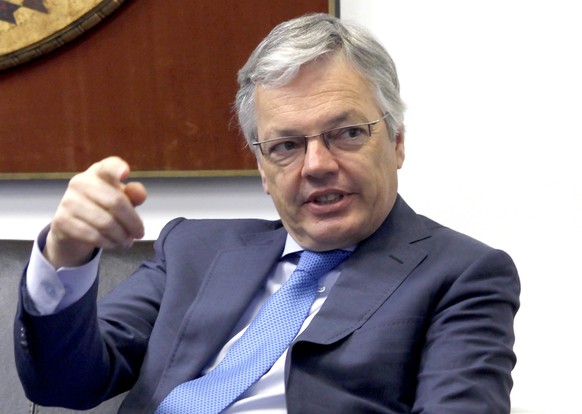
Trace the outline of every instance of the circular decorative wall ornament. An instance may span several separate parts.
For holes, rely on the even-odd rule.
[[[0,70],[15,66],[50,52],[77,37],[94,26],[117,9],[125,0],[0,0]]]

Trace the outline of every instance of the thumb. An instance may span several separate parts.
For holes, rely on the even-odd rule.
[[[130,171],[129,165],[123,159],[113,156],[104,159],[92,165],[88,170],[94,172],[96,176],[97,176],[104,181],[116,187],[129,177]]]
[[[128,198],[134,207],[138,206],[144,203],[147,197],[147,191],[145,187],[142,183],[138,182],[130,182],[125,185],[123,190],[125,194]]]

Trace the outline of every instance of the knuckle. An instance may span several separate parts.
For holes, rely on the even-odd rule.
[[[96,215],[93,221],[93,226],[101,233],[105,233],[105,234],[109,233],[115,228],[114,221],[111,215],[105,212],[101,213]]]
[[[81,185],[85,182],[85,178],[87,173],[83,173],[73,176],[69,181],[68,187],[72,188],[76,188]]]
[[[111,195],[106,202],[106,206],[105,207],[109,210],[114,212],[118,212],[119,211],[125,207],[127,203],[127,198],[121,191],[117,191]]]

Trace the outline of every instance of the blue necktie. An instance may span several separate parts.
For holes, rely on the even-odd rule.
[[[314,252],[306,250],[302,252],[301,257],[296,269],[285,284],[267,299],[248,328],[238,341],[234,343],[222,361],[212,370],[202,377],[181,384],[172,390],[156,410],[155,414],[203,414],[219,413],[231,404],[248,388],[270,369],[293,341],[308,314],[317,293],[318,278],[331,270],[348,257],[352,252],[340,250],[334,250],[326,252]]]

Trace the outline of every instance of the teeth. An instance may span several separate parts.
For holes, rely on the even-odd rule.
[[[324,196],[318,197],[314,201],[318,204],[323,204],[332,203],[340,199],[343,196],[336,194],[329,194]]]

